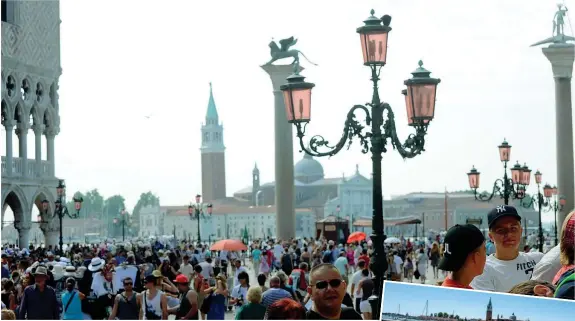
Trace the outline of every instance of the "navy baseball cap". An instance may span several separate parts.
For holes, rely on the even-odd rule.
[[[513,217],[517,219],[519,221],[521,221],[521,217],[518,213],[515,207],[507,205],[501,205],[492,209],[488,214],[488,227],[491,228],[495,223],[495,222],[501,218],[506,217]]]
[[[482,245],[486,239],[483,234],[475,225],[469,224],[464,225],[455,225],[448,230],[444,238],[444,254],[439,264],[439,269],[446,271],[457,271],[462,268],[469,254],[470,254]]]

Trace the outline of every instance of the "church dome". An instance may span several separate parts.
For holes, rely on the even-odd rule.
[[[324,172],[323,167],[320,162],[319,162],[306,153],[305,152],[303,158],[295,164],[294,171],[294,178],[299,181],[305,183],[310,183],[324,178]]]

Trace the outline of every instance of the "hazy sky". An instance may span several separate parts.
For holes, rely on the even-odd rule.
[[[514,313],[518,320],[543,321],[551,320],[558,321],[564,321],[572,319],[572,312],[575,308],[575,301],[543,298],[469,290],[465,290],[432,286],[424,286],[404,283],[386,282],[384,286],[383,307],[383,313],[398,313],[399,307],[401,315],[406,313],[419,316],[423,314],[426,300],[430,303],[428,313],[446,312],[450,314],[454,312],[461,317],[474,318],[485,318],[487,305],[491,297],[494,318],[498,315],[508,318]]]
[[[200,153],[200,126],[204,120],[211,80],[219,114],[225,128],[227,195],[251,184],[251,170],[257,161],[263,182],[274,181],[273,97],[270,77],[259,67],[269,59],[268,41],[294,36],[298,39],[297,47],[319,67],[302,62],[307,80],[315,83],[309,134],[321,133],[335,141],[340,137],[346,113],[351,106],[371,100],[370,70],[363,66],[359,38],[356,31],[373,7],[377,16],[392,15],[387,64],[382,73],[380,96],[394,107],[398,129],[402,140],[409,134],[402,94],[403,84],[422,58],[425,67],[442,80],[437,93],[436,118],[429,128],[425,154],[405,162],[394,150],[384,156],[383,183],[385,196],[420,191],[460,190],[468,187],[466,174],[473,164],[481,171],[484,188],[503,175],[497,147],[505,137],[513,147],[511,157],[543,172],[544,182],[556,183],[554,85],[550,64],[538,48],[528,47],[533,43],[551,36],[556,1],[527,0],[437,1],[412,0],[320,1],[127,1],[82,1],[62,0],[61,5],[61,54],[63,73],[60,83],[61,132],[56,141],[57,175],[66,179],[69,191],[97,188],[106,196],[121,193],[131,209],[141,193],[150,190],[159,195],[163,205],[186,205],[201,188]],[[365,177],[371,173],[371,159],[356,147],[322,161],[327,178],[353,174],[356,163]],[[28,148],[34,149],[32,137]],[[295,153],[295,161],[303,155]]]

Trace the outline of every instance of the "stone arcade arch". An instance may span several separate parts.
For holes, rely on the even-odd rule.
[[[18,232],[18,240],[12,240],[13,242],[18,244],[22,247],[23,245],[27,246],[29,243],[29,233],[31,226],[31,221],[30,212],[27,205],[26,196],[23,190],[18,185],[14,185],[5,191],[3,189],[2,202],[2,228],[4,228],[5,216],[6,210],[9,206],[14,215],[14,219],[13,223],[15,228]]]

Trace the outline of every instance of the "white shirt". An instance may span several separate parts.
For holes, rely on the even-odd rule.
[[[277,244],[276,244],[273,249],[273,251],[276,261],[280,261],[279,260],[283,254],[284,253],[284,249],[281,245]]]
[[[227,254],[228,256],[228,252],[224,250],[222,250],[221,252],[220,250],[220,254],[219,256],[220,260],[224,261],[228,261]]]
[[[362,270],[355,272],[352,277],[351,281],[354,286],[354,293],[351,293],[351,295],[355,298],[362,298],[362,295],[363,293],[361,289],[359,290],[359,294],[356,294],[358,289],[359,283],[364,279],[370,278],[362,275]]]
[[[398,255],[394,255],[394,263],[396,267],[397,273],[401,273],[401,264],[403,264],[403,260]]]
[[[189,262],[186,264],[182,264],[180,267],[179,272],[181,273],[190,279],[191,279],[191,276],[194,271],[193,268],[193,267]]]
[[[483,273],[472,281],[471,286],[473,289],[478,290],[500,292],[508,292],[514,286],[530,279],[536,265],[543,258],[543,253],[537,252],[519,252],[518,257],[513,260],[507,261],[498,260],[494,255],[487,256],[486,264]]]
[[[198,265],[201,266],[202,270],[201,274],[204,278],[209,279],[213,273],[213,268],[211,264],[205,261],[202,262]]]
[[[533,280],[543,281],[547,282],[552,283],[553,280],[556,274],[562,267],[560,260],[560,246],[554,246],[550,251],[545,254],[542,258],[536,265],[532,275]]]
[[[236,269],[234,276],[234,286],[239,285],[239,282],[238,277],[239,273],[244,272],[248,273],[247,272],[246,268],[244,266],[240,266],[240,267]]]
[[[244,305],[248,303],[247,298],[248,287],[243,287],[239,284],[232,289],[231,297],[236,299],[241,298],[242,298],[243,302]]]

